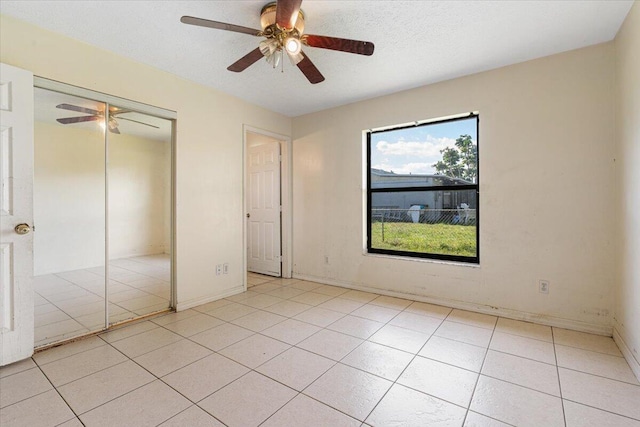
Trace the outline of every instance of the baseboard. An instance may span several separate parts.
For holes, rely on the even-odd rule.
[[[233,288],[226,290],[222,293],[211,296],[203,297],[190,300],[183,302],[178,302],[176,306],[176,311],[181,311],[211,302],[230,296],[240,293],[245,291],[244,285],[240,285]]]
[[[476,312],[539,324],[595,334],[607,336],[612,336],[613,328],[610,326],[599,325],[563,318],[537,314],[504,308],[441,298],[431,297],[394,291],[359,285],[343,281],[308,275],[294,273],[293,278],[298,279],[369,292],[394,297],[407,299]]]
[[[112,260],[118,260],[139,257],[143,256],[156,255],[163,255],[168,254],[161,248],[157,248],[159,249],[150,250],[148,251],[136,252],[128,254],[117,254],[119,255],[113,257]]]
[[[626,343],[619,331],[614,327],[613,330],[613,338],[636,377],[640,382],[640,363],[634,356],[631,350]]]

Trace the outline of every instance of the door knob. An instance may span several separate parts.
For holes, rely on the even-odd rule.
[[[250,218],[250,213],[247,213],[246,216],[248,218]]]
[[[14,229],[17,234],[22,235],[28,234],[31,230],[30,226],[28,224],[22,223],[17,225],[16,225]]]

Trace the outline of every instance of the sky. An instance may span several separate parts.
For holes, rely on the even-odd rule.
[[[435,174],[435,169],[431,166],[443,157],[439,151],[447,147],[455,147],[455,139],[465,134],[471,135],[473,141],[477,143],[476,126],[476,118],[460,120],[397,130],[371,134],[371,164],[373,168],[389,171],[400,174]]]

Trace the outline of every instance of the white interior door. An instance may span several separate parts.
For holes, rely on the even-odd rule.
[[[33,235],[31,231],[33,224],[33,78],[33,73],[0,63],[0,172],[1,184],[0,207],[0,366],[32,356],[34,347],[34,299],[32,282],[33,278]]]
[[[248,148],[248,169],[247,178],[248,182],[247,221],[247,267],[248,271],[280,277],[281,273],[281,225],[280,186],[280,144],[277,140]]]

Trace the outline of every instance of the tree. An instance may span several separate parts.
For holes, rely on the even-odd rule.
[[[470,135],[462,135],[455,141],[455,147],[448,147],[439,151],[443,156],[441,160],[431,166],[436,169],[436,174],[440,175],[444,175],[455,178],[461,178],[472,182],[476,182],[477,172],[477,146],[473,142]]]

